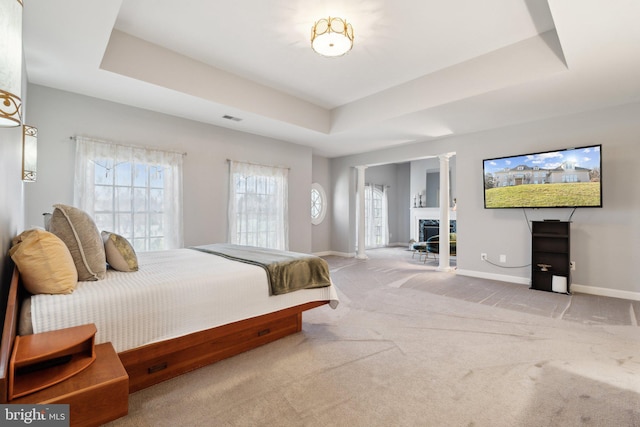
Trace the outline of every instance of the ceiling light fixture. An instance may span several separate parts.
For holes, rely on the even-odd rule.
[[[343,18],[330,17],[326,19],[321,19],[314,23],[311,32],[311,45],[314,51],[321,55],[329,57],[336,57],[344,55],[352,49],[353,45],[354,35],[352,25],[347,23]]]

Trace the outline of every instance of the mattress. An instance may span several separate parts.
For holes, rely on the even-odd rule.
[[[138,253],[139,270],[135,272],[120,272],[109,269],[104,280],[80,282],[73,293],[64,295],[31,295],[24,312],[34,334],[95,322],[97,328],[96,343],[111,342],[118,352],[169,339],[310,302],[329,300],[331,308],[336,308],[339,302],[335,286],[300,290],[282,295],[270,296],[266,271],[261,267],[190,249],[184,248],[174,250]],[[22,324],[19,330],[24,331],[29,325]]]

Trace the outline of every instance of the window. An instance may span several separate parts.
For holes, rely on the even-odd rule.
[[[288,250],[288,168],[275,167],[230,161],[229,222],[229,242],[235,244],[255,246],[283,250]]]
[[[131,242],[136,251],[166,250],[183,246],[182,219],[182,153],[171,152],[121,145],[77,137],[74,204],[89,213],[94,219],[99,230],[110,231],[121,235]]]
[[[378,247],[383,245],[382,226],[383,222],[382,211],[382,198],[383,194],[381,190],[372,186],[367,186],[365,189],[365,227],[367,230],[365,246],[369,248],[374,247]]]
[[[313,183],[311,191],[311,216],[313,225],[318,225],[323,221],[327,211],[326,194],[322,186],[317,183]]]
[[[383,247],[389,245],[388,218],[388,212],[387,191],[385,186],[366,184],[364,189],[365,199],[365,248],[370,248]]]

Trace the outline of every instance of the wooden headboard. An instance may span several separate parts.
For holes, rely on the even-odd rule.
[[[8,381],[9,363],[14,342],[17,331],[18,313],[19,309],[18,302],[18,287],[19,277],[17,268],[14,268],[9,291],[3,329],[0,344],[0,403],[6,403],[8,400]]]

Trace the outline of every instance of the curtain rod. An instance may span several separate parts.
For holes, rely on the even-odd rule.
[[[226,160],[228,163],[233,162],[247,164],[255,166],[270,167],[276,167],[278,168],[290,170],[292,168],[285,166],[273,165],[269,165],[251,162],[234,160],[230,159],[227,158]]]
[[[99,139],[90,137],[78,136],[70,136],[69,139],[72,140],[77,141],[78,137],[88,141],[119,146],[137,148],[144,149],[161,151],[178,154],[186,157],[187,153],[175,150],[169,150],[161,148],[131,144],[127,144],[119,143],[112,141]]]

